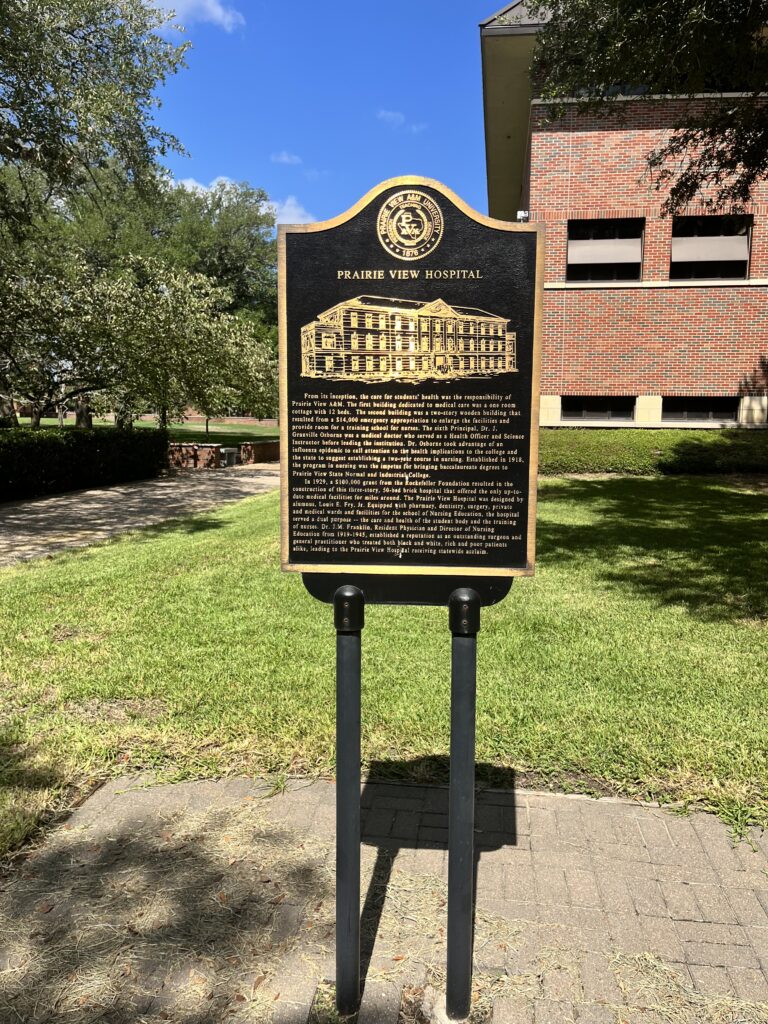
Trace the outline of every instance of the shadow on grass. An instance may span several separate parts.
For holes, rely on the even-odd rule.
[[[409,849],[448,850],[448,784],[450,762],[447,756],[434,755],[406,761],[394,760],[371,762],[361,799],[362,809],[361,836],[363,844],[376,847],[376,857],[361,916],[361,985],[365,984],[397,855],[400,851]],[[478,762],[475,773],[476,783],[472,911],[474,931],[474,913],[476,904],[478,864],[482,853],[517,845],[515,789],[515,770]]]
[[[51,805],[50,792],[59,792],[66,787],[60,774],[48,765],[36,763],[34,744],[29,744],[25,739],[23,730],[11,721],[0,728],[0,854],[14,849],[41,829],[51,818],[54,812],[41,816],[41,808]]]
[[[648,596],[662,605],[683,605],[691,615],[707,621],[765,620],[768,616],[768,521],[768,493],[736,488],[717,480],[696,478],[618,478],[550,481],[540,496],[545,513],[538,525],[539,563],[543,566],[582,565],[607,584]],[[547,506],[560,501],[590,511],[590,522],[572,523],[547,513]]]
[[[768,473],[768,431],[738,428],[697,432],[680,438],[671,450],[659,459],[658,466],[662,473],[671,475],[700,474]]]
[[[137,790],[134,811],[113,816],[109,809],[80,829],[75,816],[69,832],[61,830],[7,874],[0,892],[0,1020],[32,1023],[65,1020],[132,1024],[139,1019],[172,1020],[181,1024],[215,1024],[232,1019],[269,1020],[275,1001],[271,978],[308,933],[299,929],[307,916],[328,925],[333,907],[331,879],[323,865],[324,855],[308,851],[294,833],[260,817],[257,802],[237,808],[210,806],[198,814],[153,812]],[[305,1024],[306,1018],[296,1006],[295,1024]],[[293,1024],[290,1009],[280,1020]]]

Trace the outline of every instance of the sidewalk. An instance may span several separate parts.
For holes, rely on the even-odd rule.
[[[0,893],[0,1021],[172,1021],[184,1024],[242,1021],[306,1024],[315,1000],[314,1021],[333,1019],[319,1013],[334,973],[334,787],[330,782],[295,783],[273,796],[264,784],[241,779],[150,787],[143,777],[111,781],[96,793],[37,849],[8,869]],[[687,817],[630,802],[521,791],[486,790],[479,794],[477,809],[478,870],[475,951],[475,1020],[506,1024],[764,1024],[768,1019],[768,840],[758,833],[734,848],[722,823],[703,812]],[[363,931],[365,988],[359,1024],[412,1024],[426,984],[444,984],[446,889],[447,789],[440,787],[368,783],[363,790]]]
[[[279,466],[273,462],[217,470],[184,472],[158,479],[124,484],[106,488],[78,491],[18,502],[0,504],[0,568],[20,561],[43,557],[61,550],[89,545],[123,532],[208,510],[277,488],[279,484]]]

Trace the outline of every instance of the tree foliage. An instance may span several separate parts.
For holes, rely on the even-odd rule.
[[[550,100],[554,116],[563,114],[562,99],[575,99],[579,109],[621,115],[620,96],[630,93],[647,102],[657,95],[686,98],[671,135],[649,154],[648,165],[657,189],[667,191],[666,208],[671,213],[696,200],[715,209],[739,209],[749,201],[756,184],[768,176],[768,104],[765,93],[768,80],[768,0],[551,0],[527,6],[546,23],[539,35],[534,60],[534,72],[542,98]],[[712,94],[705,104],[695,100],[702,93]]]
[[[137,183],[151,183],[157,157],[180,146],[175,138],[154,125],[153,114],[158,104],[155,88],[182,65],[186,44],[174,45],[156,32],[167,20],[167,15],[146,0],[4,0],[0,6],[0,160],[15,171],[14,179],[5,177],[0,185],[0,217],[17,235],[25,232],[39,207],[41,179],[45,188],[44,195],[62,197],[81,189],[96,166],[114,156]]]

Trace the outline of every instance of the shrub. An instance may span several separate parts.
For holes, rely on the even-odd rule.
[[[722,430],[545,428],[540,431],[540,471],[542,475],[560,475],[568,473],[619,473],[632,475],[687,474],[768,473],[768,430],[727,429]]]
[[[15,500],[63,491],[108,485],[134,480],[155,477],[167,464],[168,439],[165,431],[154,429],[122,431],[107,427],[88,430],[49,428],[35,430],[23,427],[0,430],[0,501]]]

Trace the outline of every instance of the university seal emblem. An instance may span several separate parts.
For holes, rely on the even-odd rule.
[[[379,239],[384,248],[395,257],[405,260],[420,259],[434,251],[442,239],[444,222],[441,210],[435,201],[426,193],[416,190],[404,190],[389,197],[379,211],[377,226]]]

